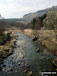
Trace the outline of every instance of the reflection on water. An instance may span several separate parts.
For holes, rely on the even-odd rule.
[[[14,76],[12,75],[17,76],[26,76],[30,75],[31,72],[33,75],[34,76],[41,76],[41,72],[44,71],[53,71],[53,69],[54,71],[52,62],[53,56],[51,53],[47,52],[47,50],[46,50],[38,43],[32,41],[31,38],[30,38],[27,36],[21,33],[17,33],[15,34],[19,36],[18,38],[17,36],[16,47],[15,49],[14,47],[14,53],[6,59],[4,60],[4,64],[0,66],[4,67],[3,68],[1,73],[0,71],[0,76]],[[37,48],[40,48],[40,52],[38,54],[36,51]],[[2,66],[6,65],[5,66],[5,67]]]

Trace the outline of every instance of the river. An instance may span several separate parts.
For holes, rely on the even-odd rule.
[[[17,39],[16,42],[16,47],[12,50],[14,51],[12,55],[11,55],[7,58],[4,60],[4,64],[0,65],[1,66],[3,67],[2,71],[0,72],[0,76],[29,76],[29,72],[30,73],[34,74],[31,76],[43,76],[41,75],[42,73],[40,72],[53,71],[54,71],[54,67],[52,63],[53,57],[53,55],[47,51],[47,50],[43,48],[39,42],[33,42],[31,38],[28,36],[24,34],[18,32],[18,33],[15,34],[19,36],[15,39]],[[36,51],[37,48],[40,48],[40,52],[38,54]],[[49,75],[44,75],[47,76]]]

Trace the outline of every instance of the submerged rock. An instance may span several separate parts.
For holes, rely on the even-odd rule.
[[[12,71],[14,70],[10,67],[4,70],[6,72]]]
[[[5,63],[3,66],[4,67],[6,67]]]
[[[25,69],[24,72],[25,73],[27,73],[29,71]]]
[[[40,50],[41,49],[37,48],[36,52],[40,52]]]
[[[14,45],[16,45],[16,41],[15,40]]]
[[[30,76],[32,76],[32,71],[31,71],[27,74]]]
[[[20,47],[20,45],[17,46]]]
[[[0,65],[0,71],[2,71],[2,67]]]
[[[19,62],[18,65],[21,65],[21,62]]]
[[[3,64],[4,62],[2,58],[0,61],[0,64]]]
[[[12,72],[13,70],[11,67],[10,71]]]

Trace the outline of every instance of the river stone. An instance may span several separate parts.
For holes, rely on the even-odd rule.
[[[32,76],[32,71],[31,71],[27,74],[30,76]]]
[[[12,71],[12,68],[9,67],[4,70],[6,72]]]
[[[37,41],[38,39],[35,35],[32,39],[33,41]]]
[[[12,72],[13,70],[11,67],[10,71]]]
[[[5,71],[5,67],[3,67],[2,71]]]
[[[40,52],[40,50],[41,49],[37,48],[36,52]]]
[[[19,62],[18,65],[21,65],[21,62]]]
[[[25,73],[27,73],[29,71],[25,69],[24,72]]]
[[[0,64],[3,64],[5,62],[1,61]]]
[[[0,71],[2,71],[2,67],[0,65]]]
[[[5,63],[3,66],[4,67],[6,67]]]
[[[15,40],[14,45],[16,45],[16,41]]]
[[[20,47],[20,45],[17,46]]]

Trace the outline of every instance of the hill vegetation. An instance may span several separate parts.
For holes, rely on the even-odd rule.
[[[40,28],[44,29],[43,28],[52,30],[53,28],[54,30],[57,29],[57,11],[49,11],[48,13],[43,15],[43,16],[36,18],[34,18],[30,24],[32,29],[42,29]]]
[[[50,11],[49,13],[48,11],[47,17],[44,19],[43,24],[45,28],[52,29],[57,29],[57,10],[56,12],[54,11]]]

